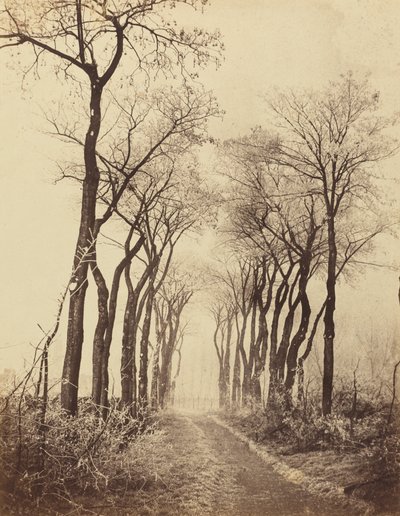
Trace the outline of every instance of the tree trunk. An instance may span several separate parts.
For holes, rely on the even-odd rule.
[[[136,255],[143,243],[143,239],[141,237],[120,262],[115,269],[109,298],[108,309],[108,323],[105,329],[105,335],[104,333],[102,354],[100,358],[101,365],[100,372],[101,376],[100,387],[100,402],[103,409],[103,417],[107,416],[109,404],[108,392],[109,386],[109,377],[108,370],[110,351],[116,314],[117,302],[121,275],[124,270],[131,262],[134,256]],[[131,230],[128,237],[127,242],[128,248],[133,231]],[[132,322],[129,323],[132,327]],[[93,392],[93,395],[98,393]],[[95,360],[93,360],[94,365]]]
[[[242,406],[246,406],[250,405],[251,399],[251,372],[249,368],[244,365],[243,364],[243,369],[242,390]]]
[[[154,297],[154,275],[150,279],[148,296],[147,298],[140,345],[140,358],[138,390],[138,400],[141,411],[146,410],[148,403],[148,352],[150,331]]]
[[[305,340],[307,334],[311,312],[308,296],[306,291],[308,282],[312,257],[312,246],[315,236],[315,232],[311,232],[310,237],[309,235],[306,251],[302,258],[300,267],[299,292],[298,296],[301,304],[301,316],[298,328],[290,344],[286,359],[286,369],[285,388],[287,392],[287,400],[290,405],[292,401],[292,391],[296,377],[298,353],[301,346]]]
[[[326,285],[327,291],[327,295],[324,319],[324,359],[323,380],[322,403],[322,411],[323,415],[327,415],[331,414],[332,404],[333,376],[334,370],[334,347],[335,329],[334,314],[336,303],[336,272],[337,254],[335,232],[333,214],[328,215],[328,245],[329,249],[327,279]]]
[[[159,383],[160,369],[159,365],[160,359],[161,339],[161,335],[157,331],[157,339],[156,344],[153,355],[152,375],[151,388],[151,406],[153,410],[157,409],[159,405]]]
[[[169,334],[168,338],[165,342],[165,346],[162,350],[162,362],[160,370],[160,404],[161,408],[165,408],[167,404],[168,400],[169,391],[171,386],[171,371],[172,359],[174,348],[176,336],[176,332],[172,322],[170,319],[169,324]]]
[[[313,342],[315,337],[320,319],[325,309],[326,304],[326,300],[325,300],[315,318],[313,324],[311,331],[307,340],[306,348],[302,355],[298,360],[298,364],[297,368],[298,372],[298,390],[297,395],[300,402],[304,401],[304,362],[308,357],[312,349]]]
[[[240,362],[240,353],[239,348],[237,342],[233,372],[232,385],[232,407],[238,407],[240,403],[240,375],[241,371]]]
[[[73,271],[70,283],[70,297],[66,349],[63,368],[63,380],[61,386],[61,406],[68,414],[76,415],[78,407],[78,393],[79,375],[84,334],[84,309],[87,286],[88,264],[95,245],[92,240],[96,213],[97,194],[99,181],[99,173],[96,157],[96,145],[101,123],[101,104],[102,90],[97,77],[91,77],[90,121],[85,140],[84,150],[85,175],[82,187],[82,203],[80,225],[73,263]]]
[[[166,389],[164,397],[166,406],[170,406],[172,402],[172,352],[171,354],[171,358],[168,364],[167,373]]]
[[[282,281],[276,291],[274,310],[271,327],[270,348],[269,371],[269,383],[267,399],[267,404],[273,406],[275,402],[277,392],[278,384],[277,357],[278,339],[279,322],[282,310],[287,298],[289,291],[289,279],[294,267],[292,263],[287,272],[282,276]]]
[[[297,295],[295,300],[290,307],[285,319],[283,331],[281,340],[277,354],[276,358],[277,376],[278,380],[283,384],[285,373],[285,366],[287,354],[289,348],[291,335],[292,333],[295,313],[298,306],[300,302],[300,295]]]
[[[179,376],[180,373],[182,356],[180,348],[176,349],[176,350],[178,354],[178,360],[177,369],[175,375],[171,384],[171,405],[174,406],[175,404],[175,399],[176,381]]]
[[[278,292],[277,295],[271,328],[270,346],[269,369],[269,383],[267,401],[267,405],[273,404],[275,397],[275,391],[277,379],[276,355],[277,351],[278,337],[278,331],[280,314],[282,307],[278,302]]]
[[[252,313],[250,327],[250,339],[248,359],[246,361],[244,358],[245,355],[244,350],[244,335],[243,335],[241,347],[242,351],[243,367],[242,396],[242,404],[245,406],[251,404],[252,400],[252,375],[253,369],[255,348],[256,332],[256,326],[257,304],[255,299],[253,299],[252,306]],[[244,332],[246,327],[244,321]]]
[[[98,407],[101,402],[102,380],[102,368],[104,356],[104,338],[105,332],[109,323],[108,308],[108,302],[109,294],[105,280],[96,263],[96,258],[94,258],[94,263],[92,267],[92,272],[97,286],[98,308],[98,319],[95,331],[93,343],[92,368],[92,400]]]
[[[225,408],[227,387],[225,381],[225,374],[223,364],[221,360],[219,370],[218,386],[219,388],[219,406],[220,410]]]
[[[263,299],[263,295],[267,281],[267,266],[265,260],[262,265],[262,269],[261,282],[256,291],[256,298],[259,310],[258,325],[258,330],[254,352],[254,369],[251,382],[252,396],[254,400],[258,405],[262,405],[262,394],[260,378],[265,368],[268,346],[268,334],[267,315],[271,305],[273,296],[273,288],[275,283],[278,267],[273,263],[273,274],[269,277],[269,281],[265,303]]]
[[[307,295],[304,291],[302,295],[302,312],[301,319],[298,330],[294,336],[290,345],[286,361],[287,367],[285,383],[285,387],[290,397],[291,395],[295,380],[297,368],[297,364],[298,352],[306,337],[311,311]]]
[[[133,384],[136,384],[136,345],[137,323],[137,299],[133,292],[129,292],[127,299],[124,317],[122,341],[121,368],[121,407],[128,407],[132,406],[133,412],[135,412],[133,405],[136,401],[134,398],[134,391]]]
[[[161,366],[159,378],[159,403],[161,408],[165,408],[166,404],[166,395],[168,387],[168,369],[164,364],[164,359],[163,357],[163,362]]]
[[[223,366],[224,374],[225,393],[224,408],[228,408],[230,403],[229,395],[230,377],[230,362],[231,350],[232,328],[232,319],[228,317],[227,325],[226,342],[226,346]]]
[[[240,333],[239,342],[239,347],[240,355],[242,360],[243,368],[243,377],[241,387],[241,404],[245,406],[248,402],[248,398],[250,389],[250,385],[251,373],[248,367],[248,363],[244,346],[244,340],[246,329],[246,323],[244,322]],[[240,376],[239,378],[239,390],[240,388]],[[237,398],[240,399],[240,396]]]
[[[259,317],[259,326],[254,355],[254,369],[251,384],[252,396],[255,403],[261,404],[262,400],[262,396],[260,378],[265,368],[267,350],[268,346],[268,330],[266,320],[266,314],[264,310],[260,310]]]
[[[137,372],[136,363],[136,348],[138,324],[140,320],[144,301],[144,296],[139,303],[140,294],[148,278],[152,268],[148,266],[134,289],[130,275],[130,261],[125,268],[125,277],[128,293],[124,317],[122,341],[121,368],[121,405],[124,407],[131,407],[131,416],[136,417],[137,413],[137,385],[136,376]],[[141,245],[144,239],[140,239]]]

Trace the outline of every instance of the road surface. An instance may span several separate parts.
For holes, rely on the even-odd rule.
[[[218,424],[213,418],[206,415],[174,414],[165,419],[165,428],[171,447],[171,458],[175,472],[181,472],[180,489],[176,496],[182,505],[180,509],[175,508],[178,514],[211,514],[228,516],[243,515],[267,515],[276,516],[309,515],[328,516],[356,514],[354,511],[336,506],[323,498],[313,496],[299,486],[288,481],[278,474],[245,444],[225,428]],[[185,473],[190,460],[190,474]],[[164,514],[171,514],[166,506]]]

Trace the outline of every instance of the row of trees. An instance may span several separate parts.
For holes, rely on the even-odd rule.
[[[93,344],[93,400],[107,412],[109,383],[108,364],[114,329],[120,283],[123,275],[128,293],[123,323],[121,374],[121,403],[136,412],[136,402],[147,405],[149,338],[155,309],[158,340],[155,350],[163,355],[163,340],[178,339],[179,330],[168,327],[168,337],[161,320],[164,314],[174,317],[172,308],[157,306],[178,240],[208,213],[213,200],[202,183],[192,149],[207,140],[207,120],[219,113],[214,97],[195,85],[197,68],[218,60],[221,47],[218,33],[179,27],[171,13],[173,9],[198,8],[205,2],[193,0],[144,0],[136,3],[99,0],[64,2],[44,0],[38,4],[12,1],[1,10],[1,38],[9,52],[19,52],[21,47],[32,52],[27,69],[37,71],[42,64],[82,99],[77,120],[48,115],[56,136],[77,146],[79,158],[63,166],[63,176],[78,181],[82,192],[80,222],[69,287],[68,327],[61,394],[61,406],[73,416],[77,412],[79,376],[84,336],[84,314],[90,269],[97,288],[98,315]],[[230,343],[236,330],[237,344],[233,358],[232,399],[238,400],[241,383],[243,398],[260,398],[259,380],[269,355],[270,399],[284,387],[289,395],[307,357],[320,319],[324,326],[324,362],[322,410],[325,415],[331,412],[333,382],[336,296],[336,280],[386,225],[377,215],[377,193],[371,167],[392,153],[395,145],[385,133],[390,121],[378,115],[379,95],[369,89],[368,84],[347,76],[321,94],[281,95],[270,104],[279,130],[276,134],[257,126],[248,136],[225,142],[220,152],[229,184],[226,189],[227,232],[234,237],[233,252],[237,257],[236,266],[221,277],[226,290],[213,309],[217,330],[214,341],[220,365],[221,398],[226,400],[230,373]],[[122,255],[109,284],[99,256],[98,243],[105,228],[115,227],[127,233]],[[310,307],[310,285],[325,277],[325,294],[318,307]],[[164,400],[165,378],[154,382],[152,399]],[[173,88],[157,88],[160,73],[169,78]],[[139,351],[139,374],[136,380],[136,347]]]
[[[192,150],[206,140],[207,119],[219,113],[213,96],[194,85],[198,68],[218,60],[221,48],[218,33],[210,33],[198,28],[188,29],[176,23],[172,10],[201,9],[206,2],[194,0],[141,0],[137,2],[97,0],[22,2],[5,2],[1,12],[1,38],[12,59],[22,50],[27,70],[38,74],[44,64],[46,72],[60,80],[79,106],[77,119],[62,116],[59,108],[56,116],[48,116],[57,137],[78,147],[77,159],[62,165],[63,176],[78,181],[82,192],[80,222],[68,292],[69,303],[66,348],[62,377],[61,406],[68,414],[75,415],[78,409],[79,377],[84,337],[86,296],[90,271],[97,289],[98,317],[93,340],[93,401],[107,413],[109,384],[108,369],[122,275],[128,292],[122,329],[121,405],[130,407],[135,416],[139,405],[145,408],[148,397],[149,339],[154,311],[156,315],[157,339],[154,354],[152,401],[163,404],[171,388],[171,362],[173,352],[181,339],[180,316],[191,295],[190,287],[175,281],[175,287],[168,286],[174,249],[182,235],[195,227],[207,213],[210,198],[202,184]],[[110,284],[101,264],[99,241],[107,226],[127,233],[120,260],[116,265]],[[171,88],[159,88],[159,74],[170,79]]]
[[[297,377],[297,396],[303,396],[304,363],[310,354],[319,323],[323,324],[324,351],[323,360],[322,413],[331,414],[334,370],[336,287],[338,278],[347,271],[354,270],[361,253],[369,251],[374,237],[389,227],[380,208],[379,187],[374,179],[373,166],[393,153],[395,144],[386,131],[392,121],[378,115],[379,96],[370,89],[367,82],[358,82],[350,74],[320,93],[297,95],[293,93],[281,95],[270,104],[279,132],[274,134],[260,127],[255,128],[250,135],[226,142],[221,149],[225,175],[230,183],[226,197],[227,224],[224,229],[230,237],[232,265],[217,274],[219,283],[224,285],[223,295],[218,295],[212,310],[216,329],[214,341],[220,366],[219,384],[221,404],[226,406],[230,374],[229,356],[232,343],[232,327],[236,328],[236,335],[232,381],[232,402],[237,405],[240,395],[244,404],[252,400],[261,402],[260,376],[268,364],[268,404],[283,397],[290,406]]]

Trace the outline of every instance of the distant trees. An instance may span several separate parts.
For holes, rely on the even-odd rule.
[[[182,313],[192,297],[194,292],[194,286],[189,274],[185,273],[174,268],[167,277],[160,290],[155,303],[156,329],[156,344],[153,353],[152,384],[151,397],[153,407],[159,407],[163,408],[173,400],[174,390],[174,381],[179,373],[181,356],[181,348],[186,324],[182,320]],[[176,375],[172,376],[173,356],[176,351],[179,358]]]
[[[247,397],[260,404],[261,400],[260,377],[265,368],[267,356],[269,350],[269,391],[268,398],[271,404],[277,395],[286,391],[290,398],[297,366],[298,351],[305,339],[311,313],[307,292],[308,282],[320,266],[324,247],[324,238],[320,216],[315,207],[314,196],[298,196],[298,185],[279,175],[279,168],[265,161],[265,157],[253,154],[251,138],[238,141],[227,142],[225,149],[236,166],[232,177],[234,184],[231,199],[228,203],[230,218],[229,230],[236,236],[236,253],[250,252],[249,265],[249,305],[251,309],[248,356],[243,349],[241,354],[244,371],[242,392],[244,402]],[[295,331],[294,326],[299,310],[303,314]]]
[[[134,254],[135,270],[131,271],[132,248],[125,244],[125,256],[129,258],[125,268],[125,279],[128,292],[126,302],[123,326],[121,363],[121,404],[125,407],[130,407],[132,415],[136,416],[138,409],[145,410],[148,404],[149,386],[149,360],[150,336],[155,324],[156,345],[153,349],[153,363],[156,358],[158,346],[160,353],[164,353],[164,346],[159,346],[160,332],[159,328],[161,313],[158,309],[162,292],[164,300],[168,298],[168,291],[165,281],[169,286],[172,282],[171,267],[174,262],[174,252],[179,241],[190,231],[197,231],[210,208],[212,197],[204,186],[198,172],[196,163],[184,154],[174,160],[168,159],[164,166],[156,161],[147,169],[145,174],[136,176],[136,181],[130,183],[127,202],[117,209],[118,216],[130,227],[128,241],[133,232],[142,243],[141,252]],[[171,359],[180,335],[180,313],[191,296],[180,306],[182,300],[178,297],[172,304],[168,318],[169,346],[173,348],[168,352]],[[152,399],[154,391],[155,371],[158,376],[157,368],[153,367]],[[101,404],[106,405],[106,397]],[[138,375],[136,368],[138,363],[139,368]],[[174,306],[177,301],[179,307]]]
[[[395,143],[384,133],[390,121],[376,114],[380,96],[369,89],[368,82],[358,82],[349,74],[320,93],[297,95],[293,93],[280,95],[271,104],[272,112],[276,115],[281,131],[277,136],[257,126],[249,136],[224,142],[221,158],[225,163],[224,170],[231,189],[226,196],[226,206],[229,218],[225,231],[234,236],[235,241],[230,244],[233,254],[238,256],[235,288],[232,281],[232,273],[227,271],[224,281],[231,284],[235,299],[240,300],[242,326],[238,340],[243,369],[242,392],[244,404],[249,392],[252,400],[260,400],[257,381],[269,355],[268,402],[273,403],[276,396],[290,404],[297,373],[299,377],[298,393],[301,397],[304,360],[309,356],[320,318],[324,323],[324,363],[322,397],[322,413],[327,416],[332,408],[336,291],[336,279],[353,261],[355,255],[368,249],[373,238],[385,228],[384,218],[377,216],[378,191],[373,179],[372,166],[392,154]],[[312,320],[313,309],[309,292],[313,277],[325,277],[326,295]],[[237,376],[232,385],[233,400],[237,398]],[[235,362],[236,377],[241,366]],[[254,385],[248,388],[252,376]],[[258,335],[255,329],[258,316]]]
[[[233,333],[233,327],[235,316],[237,316],[237,310],[228,292],[221,300],[211,307],[211,311],[215,324],[214,337],[213,335],[214,344],[217,355],[219,367],[218,385],[219,391],[219,406],[222,410],[230,407],[230,387],[231,367],[230,363],[231,359],[231,352]]]
[[[138,160],[137,145],[133,156],[131,135],[142,120],[143,113],[133,120],[124,141],[124,150],[116,144],[111,153],[111,160],[99,153],[99,136],[103,125],[102,100],[115,76],[124,81],[124,71],[129,68],[125,83],[137,88],[138,79],[145,87],[160,70],[167,74],[181,73],[187,79],[196,74],[195,70],[187,67],[187,58],[191,57],[199,67],[213,59],[217,59],[220,47],[217,33],[211,34],[196,28],[189,31],[175,24],[168,9],[173,9],[177,3],[196,8],[205,2],[182,0],[175,2],[167,0],[138,1],[134,6],[129,2],[121,1],[110,3],[105,1],[73,2],[23,2],[19,0],[5,3],[5,7],[0,14],[2,27],[0,37],[4,42],[1,48],[28,47],[33,51],[28,69],[36,69],[42,61],[55,67],[55,73],[67,82],[76,81],[82,84],[84,98],[87,105],[87,129],[82,137],[57,125],[57,133],[75,141],[82,146],[83,154],[81,183],[82,187],[81,215],[70,283],[70,300],[66,352],[64,362],[61,401],[63,408],[71,414],[76,414],[77,408],[79,374],[84,333],[84,313],[88,268],[90,264],[98,288],[100,317],[97,329],[97,345],[101,347],[107,325],[106,309],[108,294],[102,275],[97,267],[96,242],[101,227],[112,217],[123,194],[134,174],[156,154],[164,151],[162,145],[171,134],[180,134],[185,130],[180,123],[187,118],[184,102],[180,106],[155,103],[165,117],[170,119],[171,124],[164,122],[158,126],[159,136],[149,148],[138,153],[143,157]],[[104,189],[114,195],[102,217],[97,216],[98,197],[104,197]],[[208,115],[204,113],[191,119],[191,130]],[[101,168],[105,166],[105,185]],[[96,386],[94,396],[98,400],[98,390]],[[128,68],[121,69],[122,60]],[[122,107],[125,112],[130,108]]]

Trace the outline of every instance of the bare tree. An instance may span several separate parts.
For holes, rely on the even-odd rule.
[[[326,283],[327,293],[322,314],[315,321],[324,316],[324,340],[323,413],[328,414],[331,410],[333,371],[334,315],[336,299],[336,279],[359,251],[367,249],[373,237],[385,228],[370,206],[376,206],[377,189],[372,185],[371,165],[393,153],[393,142],[383,134],[389,121],[374,114],[380,96],[370,91],[366,82],[358,83],[349,75],[320,94],[297,95],[293,94],[282,95],[271,104],[282,129],[281,137],[273,136],[261,128],[255,128],[249,136],[224,143],[225,153],[233,165],[226,173],[236,185],[233,191],[233,230],[236,237],[248,242],[261,252],[268,251],[281,266],[280,271],[282,281],[276,292],[274,314],[272,318],[270,360],[270,386],[274,385],[275,373],[283,380],[286,360],[286,388],[291,390],[297,366],[297,357],[300,347],[305,340],[311,313],[306,288],[309,279],[321,266],[326,268]],[[276,349],[276,340],[280,315],[287,301],[288,305],[280,346]],[[301,309],[300,326],[291,340],[294,319],[297,309]],[[286,263],[287,275],[282,267]]]
[[[275,397],[274,392],[280,385],[283,389],[286,368],[286,389],[291,393],[297,365],[297,353],[306,336],[311,311],[306,290],[309,279],[318,268],[324,249],[321,229],[323,222],[312,193],[303,194],[301,182],[287,178],[283,170],[270,162],[268,144],[254,131],[250,136],[226,142],[225,151],[233,163],[229,175],[233,179],[232,190],[228,198],[228,208],[230,220],[229,232],[235,236],[235,245],[239,253],[250,246],[257,257],[254,262],[254,294],[250,336],[249,369],[254,369],[253,380],[253,398],[260,401],[261,395],[259,379],[265,365],[269,334],[267,316],[272,306],[272,301],[275,296],[271,326],[269,401]],[[293,326],[299,306],[303,313],[299,327],[292,339]],[[287,308],[280,342],[278,347],[279,321],[287,302]],[[255,323],[257,308],[259,312],[258,319],[258,333],[256,338]],[[264,141],[264,148],[257,149]]]
[[[182,349],[187,329],[188,323],[185,323],[180,329],[177,338],[177,343],[175,347],[175,352],[178,356],[177,361],[175,373],[172,379],[169,394],[169,402],[172,407],[175,403],[175,397],[176,383],[181,371],[182,355]]]
[[[283,95],[272,103],[272,107],[284,128],[282,139],[278,144],[274,158],[276,162],[292,169],[293,173],[303,178],[308,187],[320,198],[325,210],[328,244],[326,291],[327,293],[324,314],[324,366],[322,405],[323,415],[331,413],[334,364],[334,354],[336,291],[336,282],[338,263],[338,233],[337,222],[348,210],[352,210],[372,200],[374,192],[371,182],[372,177],[370,171],[371,165],[392,154],[394,146],[382,133],[389,122],[375,114],[379,101],[379,94],[370,90],[366,81],[358,82],[349,74],[320,94],[311,94],[299,95],[293,94]]]
[[[133,234],[134,226],[132,226],[128,234],[125,245],[125,255],[117,265],[114,272],[110,294],[108,295],[108,291],[105,285],[105,281],[98,281],[99,287],[98,299],[99,311],[98,309],[99,318],[94,335],[92,367],[93,367],[92,382],[92,399],[96,405],[107,406],[108,402],[107,394],[108,386],[108,364],[116,314],[118,296],[121,277],[125,269],[129,268],[132,261],[142,246],[144,241],[144,237],[140,236],[132,247],[131,242]],[[101,274],[98,270],[93,274]]]
[[[227,374],[225,369],[229,362],[229,358],[227,359],[227,353],[229,357],[230,343],[230,338],[225,336],[228,331],[228,325],[229,323],[227,315],[225,312],[225,306],[219,303],[216,303],[211,308],[211,312],[214,320],[215,326],[213,338],[214,345],[217,355],[219,366],[218,386],[219,392],[219,408],[222,409],[226,408],[228,401],[229,383],[227,383]],[[230,332],[232,327],[232,323],[230,320]],[[227,343],[225,340],[227,337]]]
[[[102,165],[99,198],[106,207],[104,214],[95,221],[95,239],[106,220],[115,212],[138,234],[139,222],[145,212],[153,208],[159,198],[171,187],[170,182],[177,154],[181,158],[194,143],[199,144],[204,138],[205,123],[208,117],[215,113],[215,106],[208,94],[202,94],[189,88],[185,88],[180,92],[172,92],[170,97],[164,100],[157,95],[151,97],[150,107],[146,102],[144,107],[138,102],[132,103],[129,109],[118,105],[122,112],[120,119],[123,128],[121,136],[111,138],[108,154],[103,150],[105,142],[97,152]],[[111,291],[113,298],[109,300],[109,294],[105,277],[100,270],[95,246],[92,253],[91,268],[98,289],[98,321],[95,333],[93,353],[94,362],[94,389],[99,376],[98,371],[103,351],[107,355],[111,342],[114,313],[109,314],[108,303],[113,311],[118,288]],[[126,256],[115,272],[120,276],[124,266],[129,265],[139,248],[135,247],[131,250],[126,249]],[[58,134],[81,145],[73,130],[61,129],[54,123]],[[105,358],[103,370],[103,383],[108,385],[107,374],[108,358]],[[97,386],[92,398],[97,402],[101,388]],[[137,299],[131,288],[128,280],[129,297]],[[129,215],[123,215],[127,205],[129,209]],[[106,406],[106,393],[102,405]],[[152,175],[157,167],[157,177]],[[139,129],[141,133],[138,147]],[[131,152],[136,146],[136,153]],[[145,237],[141,235],[141,243]]]
[[[172,363],[173,355],[180,347],[182,343],[182,312],[192,297],[194,292],[192,282],[190,276],[178,273],[175,267],[169,274],[161,287],[154,306],[156,315],[157,327],[162,330],[157,332],[158,343],[153,358],[153,370],[152,389],[153,393],[152,400],[154,406],[159,406],[163,408],[172,401],[171,397],[173,393]]]
[[[217,284],[222,284],[229,294],[229,298],[231,299],[233,316],[235,323],[237,337],[235,351],[232,382],[232,406],[239,406],[241,396],[246,403],[250,394],[251,372],[252,357],[247,353],[245,343],[246,334],[250,314],[255,305],[253,293],[254,289],[253,267],[253,263],[252,259],[248,257],[244,258],[234,256],[230,264],[224,268],[222,272],[215,274],[217,280]],[[243,379],[241,382],[241,362],[243,366]],[[252,326],[254,326],[254,321],[252,317]]]
[[[119,67],[124,53],[129,53],[133,69],[148,74],[162,70],[168,74],[178,67],[183,74],[190,75],[185,66],[186,58],[193,55],[199,65],[206,64],[212,57],[208,44],[218,41],[217,35],[198,30],[187,31],[167,22],[162,15],[164,6],[174,7],[176,3],[166,0],[141,1],[134,5],[124,1],[109,3],[105,1],[72,2],[47,0],[39,3],[16,1],[6,3],[0,14],[2,48],[29,47],[33,52],[30,68],[35,68],[43,60],[51,63],[50,56],[56,61],[56,73],[63,72],[66,80],[85,78],[90,97],[88,102],[89,120],[83,146],[84,175],[82,182],[81,218],[73,263],[73,276],[69,286],[71,290],[68,324],[66,353],[64,362],[61,400],[63,408],[73,415],[77,410],[78,383],[84,328],[83,322],[88,266],[92,257],[80,264],[80,256],[89,249],[94,253],[95,235],[99,228],[99,222],[96,228],[96,208],[100,177],[97,152],[98,139],[102,123],[101,105],[104,91]],[[200,2],[182,0],[178,2],[196,8]],[[112,210],[104,216],[101,223],[105,222],[112,214]]]
[[[176,245],[183,235],[200,227],[212,204],[212,195],[202,184],[202,180],[198,172],[196,160],[191,160],[190,155],[184,154],[174,161],[170,155],[165,163],[169,171],[159,168],[158,161],[153,162],[153,170],[147,167],[143,182],[139,180],[135,186],[131,186],[128,207],[134,214],[138,212],[137,204],[144,207],[136,230],[144,239],[143,247],[144,253],[142,258],[144,266],[143,272],[134,288],[131,276],[127,275],[128,296],[125,315],[121,372],[123,391],[122,400],[123,404],[132,404],[135,413],[136,395],[136,369],[135,352],[138,326],[142,313],[144,317],[141,330],[138,393],[137,400],[144,409],[147,405],[148,391],[148,351],[154,305],[157,294],[167,275]],[[118,213],[128,222],[129,218],[118,209]]]

